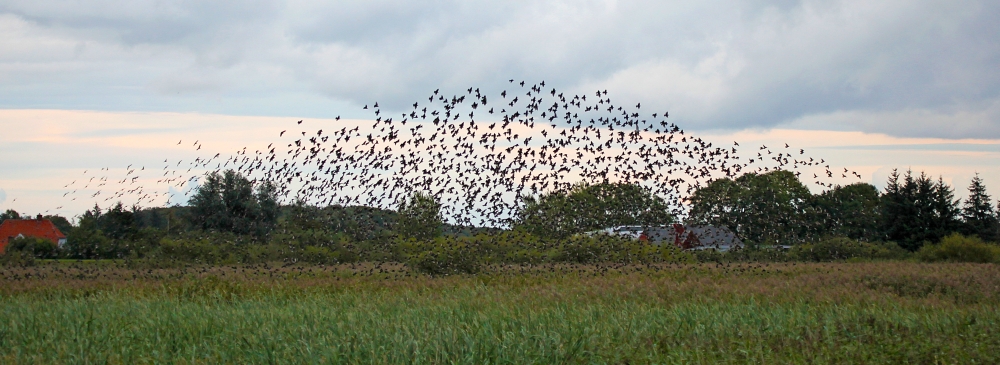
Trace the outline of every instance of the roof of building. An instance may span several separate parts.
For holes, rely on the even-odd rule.
[[[702,245],[707,246],[736,246],[744,244],[733,232],[726,227],[722,226],[712,226],[706,225],[704,226],[685,226],[685,230],[691,232],[698,237]]]
[[[6,219],[0,226],[0,252],[4,251],[10,239],[18,236],[42,238],[48,239],[57,244],[60,239],[65,239],[66,237],[50,220],[44,219]]]

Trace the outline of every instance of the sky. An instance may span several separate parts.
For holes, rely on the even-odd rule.
[[[154,165],[167,157],[176,162],[207,151],[230,152],[244,145],[262,145],[295,120],[337,125],[336,116],[351,119],[371,118],[361,107],[377,101],[387,110],[399,110],[436,89],[455,95],[470,87],[501,91],[509,79],[541,81],[572,94],[606,90],[618,101],[670,112],[672,121],[711,140],[795,144],[863,173],[863,180],[882,187],[891,169],[925,171],[954,185],[960,197],[974,174],[982,176],[994,197],[1000,197],[1000,4],[994,1],[638,1],[270,1],[85,1],[7,0],[0,3],[0,145],[0,209],[73,216],[95,203],[95,199],[65,200],[66,184],[96,169],[126,173],[129,165]],[[195,151],[176,141],[200,141],[205,150]],[[189,187],[163,185],[161,193]]]

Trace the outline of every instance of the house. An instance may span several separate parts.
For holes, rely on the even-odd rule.
[[[617,226],[601,230],[586,232],[585,235],[591,236],[599,234],[615,235],[648,242],[655,245],[670,244],[685,250],[695,250],[714,249],[720,251],[726,251],[744,246],[743,242],[730,230],[723,226],[674,224],[667,226],[655,226],[651,227],[635,226]]]
[[[32,237],[46,239],[57,244],[60,248],[66,243],[66,237],[50,220],[44,219],[39,214],[36,219],[6,219],[0,226],[0,253],[4,253],[10,240],[25,237]]]
[[[714,249],[720,251],[727,251],[731,249],[743,247],[743,243],[731,230],[723,226],[674,224],[666,227],[651,227],[645,230],[641,238],[658,245],[667,243],[686,250],[693,250]]]

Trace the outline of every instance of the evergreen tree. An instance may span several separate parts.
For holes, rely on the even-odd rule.
[[[975,235],[986,241],[996,241],[998,234],[998,219],[997,214],[992,205],[991,197],[987,194],[985,185],[977,173],[973,179],[968,189],[969,194],[962,208],[961,214],[963,221],[963,233],[967,235]]]
[[[916,177],[910,171],[899,181],[900,176],[895,169],[890,176],[885,191],[880,200],[881,222],[883,234],[886,239],[897,242],[902,247],[912,251],[919,249],[923,244],[938,241],[943,237],[959,229],[958,212],[958,201],[954,199],[953,189],[940,179],[936,183],[923,173]]]
[[[273,184],[266,182],[257,185],[255,190],[255,184],[233,170],[228,170],[223,174],[213,173],[206,175],[205,181],[190,200],[192,221],[203,229],[226,231],[241,234],[265,235],[271,231],[276,223],[278,213],[277,190]]]

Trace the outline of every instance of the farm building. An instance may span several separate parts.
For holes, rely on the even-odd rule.
[[[692,225],[674,224],[669,226],[652,227],[632,226],[618,226],[596,231],[587,232],[586,235],[602,234],[623,236],[634,239],[645,240],[655,245],[671,244],[686,250],[715,249],[721,251],[727,251],[734,248],[743,247],[743,243],[729,228],[707,225]]]
[[[57,244],[61,247],[66,241],[66,237],[50,220],[44,219],[39,214],[36,219],[6,219],[0,226],[0,253],[4,253],[10,240],[23,237],[32,237],[46,239],[51,241]]]
[[[736,248],[743,247],[743,243],[731,230],[723,226],[674,224],[668,227],[653,227],[646,230],[642,238],[646,239],[655,244],[671,243],[680,248],[687,250],[714,249],[721,251],[726,251]]]

